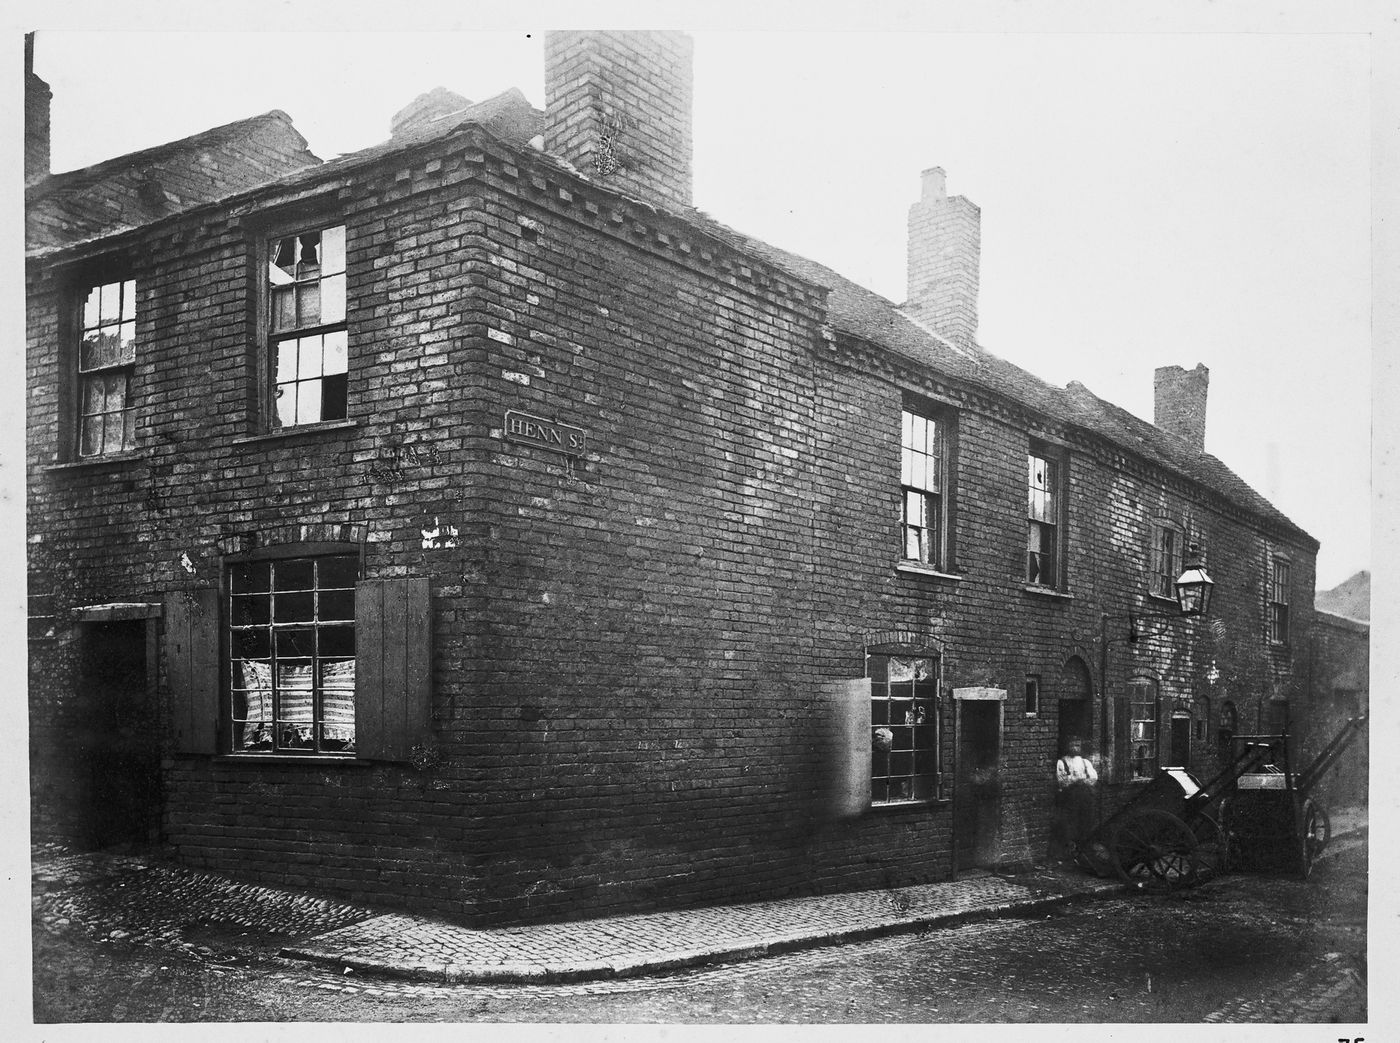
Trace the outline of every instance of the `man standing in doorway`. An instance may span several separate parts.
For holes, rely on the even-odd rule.
[[[1094,790],[1098,780],[1097,772],[1090,761],[1082,755],[1082,744],[1076,739],[1071,739],[1056,764],[1056,817],[1051,840],[1051,857],[1063,860],[1072,856],[1078,844],[1086,838],[1094,827]]]

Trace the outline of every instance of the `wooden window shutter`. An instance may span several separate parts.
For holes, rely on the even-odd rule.
[[[430,638],[431,626],[429,580],[422,577],[363,580],[356,586],[356,748],[360,757],[382,760],[408,760],[412,747],[424,739],[430,720],[431,678]]]
[[[164,608],[167,674],[172,700],[172,717],[175,752],[210,754],[217,752],[220,680],[219,593],[216,588],[207,587],[166,593]]]
[[[871,685],[869,679],[855,679],[846,681],[830,681],[821,686],[823,697],[828,706],[833,750],[833,761],[829,775],[830,793],[830,806],[834,815],[841,818],[858,816],[869,809],[872,797],[871,786]]]

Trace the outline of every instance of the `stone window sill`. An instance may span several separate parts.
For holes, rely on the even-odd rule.
[[[1073,596],[1067,593],[1047,587],[1027,585],[1022,589],[1028,594],[1053,600],[1066,602],[1074,600]]]
[[[41,470],[47,472],[61,472],[74,471],[111,465],[121,465],[147,459],[150,451],[146,449],[135,449],[122,452],[41,465]]]
[[[951,798],[939,798],[930,800],[918,801],[912,800],[889,803],[871,804],[868,810],[874,814],[886,814],[940,807],[951,804]]]
[[[910,575],[917,575],[950,582],[959,582],[964,578],[960,575],[942,572],[934,567],[909,561],[901,561],[894,566],[898,572]]]
[[[212,758],[215,763],[222,765],[228,764],[249,766],[258,765],[300,765],[372,766],[374,762],[350,755],[330,754],[311,754],[305,755],[289,754],[237,753],[216,755]]]
[[[312,424],[298,425],[258,434],[238,437],[232,440],[235,445],[278,442],[303,436],[308,436],[353,429],[359,426],[355,419],[343,419]]]

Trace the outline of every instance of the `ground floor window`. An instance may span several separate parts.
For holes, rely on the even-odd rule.
[[[1159,737],[1158,733],[1159,705],[1157,685],[1154,681],[1141,679],[1128,682],[1124,695],[1115,699],[1114,756],[1114,777],[1123,781],[1133,781],[1153,778],[1158,766],[1159,756]]]
[[[871,683],[872,756],[871,761],[872,803],[876,805],[936,799],[939,781],[937,659],[893,656],[869,656],[868,671]]]
[[[229,698],[233,752],[354,753],[356,675],[355,589],[359,567],[357,554],[236,563],[229,568]]]

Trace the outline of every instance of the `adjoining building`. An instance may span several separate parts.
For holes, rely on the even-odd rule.
[[[927,170],[909,214],[909,299],[902,306],[703,215],[691,206],[691,40],[678,33],[559,32],[547,37],[545,112],[513,90],[479,103],[437,89],[400,111],[384,144],[321,163],[279,111],[68,174],[35,173],[27,192],[30,703],[36,833],[159,840],[185,864],[440,913],[482,925],[919,882],[1042,856],[1048,838],[1055,758],[1071,736],[1091,746],[1112,805],[1164,764],[1210,772],[1231,732],[1283,722],[1307,701],[1316,542],[1203,449],[1207,370],[1158,369],[1153,425],[1072,384],[1056,388],[987,352],[976,342],[980,212]],[[1176,619],[1173,583],[1194,553],[1217,584],[1209,617]]]

